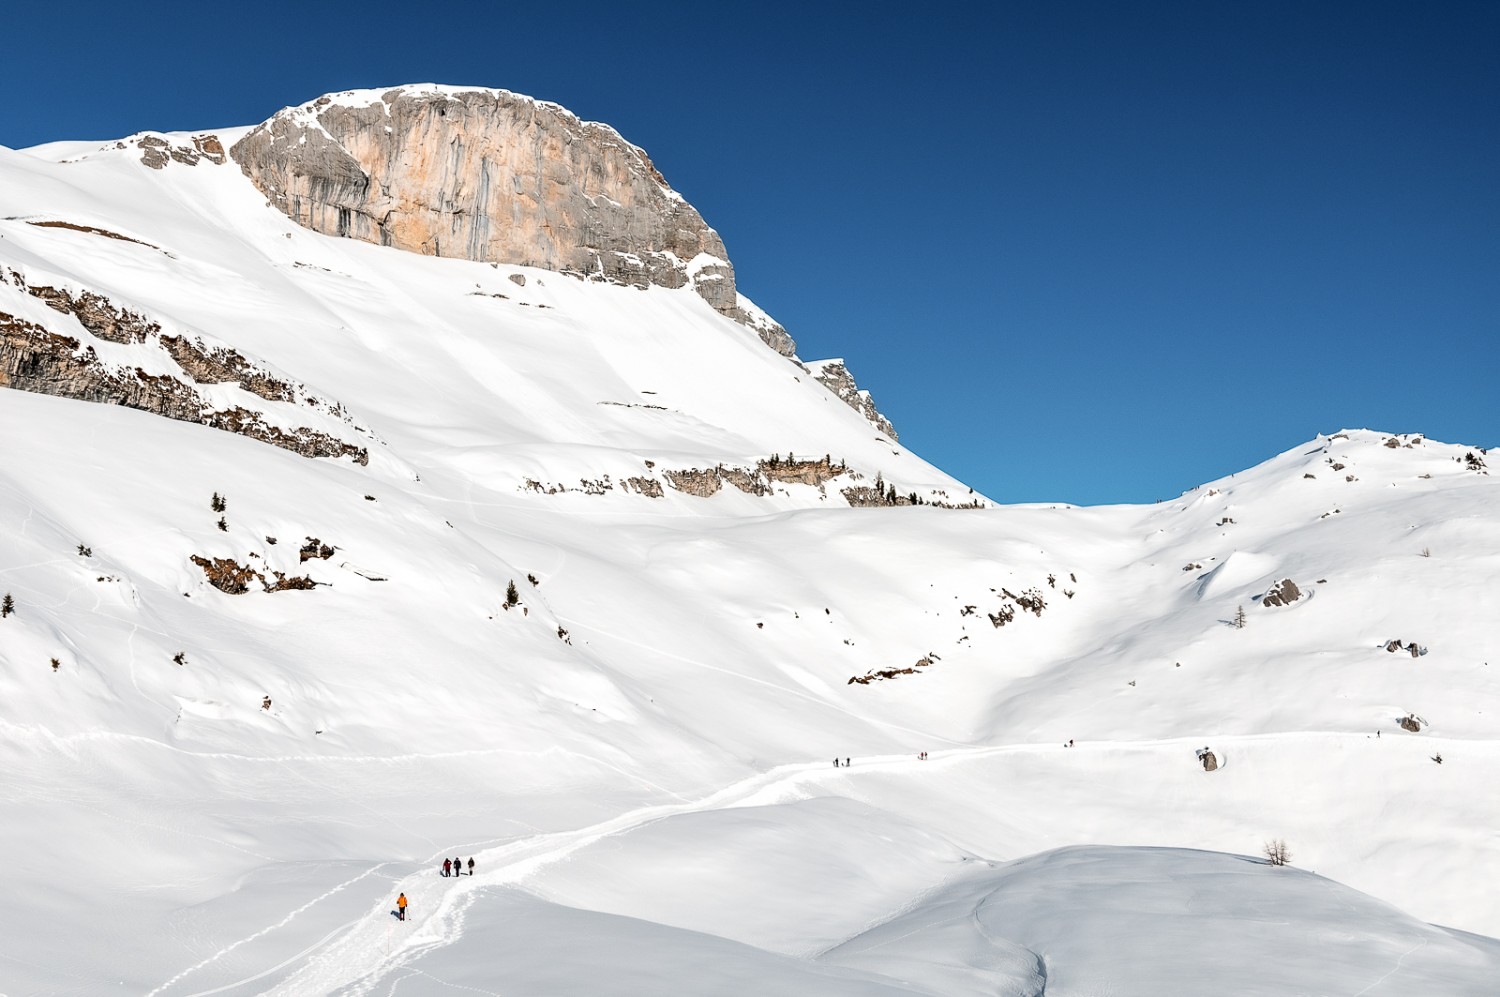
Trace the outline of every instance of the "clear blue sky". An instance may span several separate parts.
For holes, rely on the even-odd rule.
[[[1500,443],[1500,3],[1039,2],[983,4],[481,3],[94,3],[9,5],[0,73],[0,145],[251,123],[329,90],[429,81],[497,86],[555,101],[636,141],[725,239],[744,291],[786,325],[807,360],[841,355],[914,450],[999,501],[1146,502],[1257,462],[1323,432],[1362,426],[1484,446]]]

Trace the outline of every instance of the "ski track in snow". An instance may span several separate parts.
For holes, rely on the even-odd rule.
[[[407,924],[393,921],[382,934],[381,926],[394,899],[384,898],[365,915],[340,926],[303,951],[256,975],[180,997],[208,997],[252,984],[306,957],[306,965],[265,993],[268,997],[292,997],[329,993],[348,986],[351,997],[368,997],[379,982],[427,951],[454,943],[462,934],[466,912],[479,888],[520,884],[537,871],[607,837],[630,832],[670,817],[735,807],[766,791],[793,787],[806,776],[827,777],[826,763],[822,761],[787,764],[740,780],[697,801],[647,805],[586,827],[503,840],[501,845],[475,853],[478,867],[486,871],[448,883],[426,868],[392,884],[392,893],[405,892],[410,902]],[[916,762],[910,752],[861,758],[859,772],[886,772],[936,763],[952,764],[995,755],[1088,750],[1089,746],[1140,751],[1190,751],[1203,737],[1082,742],[1070,750],[1050,742],[965,747],[928,753],[926,762]],[[383,862],[299,906],[283,919],[231,944],[172,977],[146,996],[155,997],[248,943],[290,924],[299,914],[385,867]],[[1219,743],[1240,744],[1308,738],[1369,740],[1364,733],[1310,731],[1216,736]],[[393,929],[411,932],[407,940],[390,949]],[[427,973],[416,969],[390,984],[392,994],[402,980]],[[450,844],[435,851],[438,858],[462,849]],[[900,915],[905,908],[873,923],[870,928]],[[291,762],[307,758],[254,759]],[[1358,993],[1364,994],[1382,981],[1378,980]],[[1399,963],[1383,979],[1400,969]],[[415,912],[432,910],[424,917]]]
[[[1361,997],[1383,983],[1401,969],[1406,958],[1418,950],[1427,947],[1428,941],[1424,938],[1410,949],[1403,953],[1392,968],[1378,979],[1368,985],[1356,993],[1351,997]]]
[[[351,885],[374,874],[386,866],[382,862],[339,884],[291,911],[283,919],[231,944],[199,963],[186,969],[148,993],[145,997],[154,997],[188,975],[211,964],[236,949],[290,923],[297,915],[345,889]],[[203,991],[193,997],[224,991],[258,979],[280,967],[274,967],[258,976],[210,991]],[[300,958],[300,954],[289,961]]]

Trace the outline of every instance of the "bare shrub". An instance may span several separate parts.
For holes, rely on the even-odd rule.
[[[1270,865],[1279,867],[1291,864],[1292,855],[1285,841],[1281,839],[1274,839],[1263,844],[1263,852]]]

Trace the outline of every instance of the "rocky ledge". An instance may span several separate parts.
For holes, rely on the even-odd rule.
[[[31,283],[18,271],[0,269],[0,290],[22,293],[41,300],[53,311],[76,320],[75,335],[55,331],[6,311],[0,299],[0,387],[106,404],[114,404],[242,435],[311,458],[348,458],[360,465],[368,464],[368,443],[356,444],[307,426],[277,427],[263,410],[215,403],[206,388],[229,383],[264,401],[308,408],[348,425],[355,436],[374,441],[369,431],[356,424],[340,404],[312,394],[302,385],[278,376],[232,349],[207,345],[201,337],[173,334],[148,317],[116,305],[104,295]],[[88,338],[132,348],[140,365],[102,360]],[[146,367],[168,366],[174,373],[147,373]]]

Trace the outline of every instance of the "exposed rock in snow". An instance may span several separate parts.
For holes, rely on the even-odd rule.
[[[1276,607],[1290,605],[1300,599],[1304,595],[1292,579],[1286,577],[1272,586],[1262,600],[1262,605],[1266,607]]]
[[[205,160],[216,165],[224,164],[226,157],[225,150],[218,136],[211,134],[193,135],[188,143],[175,143],[159,133],[144,132],[116,142],[115,149],[139,149],[141,153],[141,163],[152,169],[161,170],[174,161],[186,166],[194,166]]]
[[[17,272],[0,273],[0,284],[26,293],[44,302],[52,311],[75,319],[82,332],[101,342],[126,347],[112,362],[102,358],[95,346],[0,309],[0,386],[93,402],[120,405],[243,435],[309,457],[348,457],[358,464],[368,464],[369,447],[348,442],[327,432],[307,426],[281,427],[270,421],[264,411],[209,398],[207,387],[231,383],[250,396],[269,402],[308,406],[346,421],[342,406],[312,396],[301,386],[275,376],[231,348],[207,346],[201,339],[166,333],[159,324],[96,293],[30,284]]]
[[[858,387],[842,359],[809,362],[804,365],[816,379],[852,408],[861,413],[876,428],[890,437],[893,442],[898,440],[897,433],[889,420],[878,411],[869,392]]]

